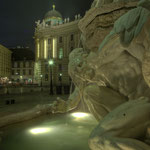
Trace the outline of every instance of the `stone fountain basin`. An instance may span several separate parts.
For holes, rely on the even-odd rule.
[[[98,123],[92,115],[87,113],[82,113],[72,112],[74,113],[60,114],[56,114],[46,115],[24,122],[15,124],[1,128],[2,133],[3,131],[2,140],[0,144],[0,149],[5,150],[20,150],[18,149],[25,150],[78,150],[88,150],[88,141],[89,135],[90,133],[97,124]]]

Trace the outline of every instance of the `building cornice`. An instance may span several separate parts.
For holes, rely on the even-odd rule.
[[[48,36],[46,37],[53,36],[51,37],[55,36],[62,35],[69,33],[77,32],[79,31],[78,24],[79,20],[75,21],[68,23],[60,25],[55,26],[51,26],[40,29],[35,32],[35,38],[40,38],[44,37]]]

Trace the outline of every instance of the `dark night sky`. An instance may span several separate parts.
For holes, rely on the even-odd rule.
[[[86,10],[88,10],[93,0],[1,0],[0,9],[0,22],[1,20],[0,27],[0,44],[1,44],[7,47],[14,47],[18,45],[23,46],[28,46],[33,47],[34,43],[32,36],[33,37],[35,25],[35,21],[40,20],[42,20],[45,13],[52,9],[52,5],[55,4],[56,6],[56,10],[57,10],[62,14],[63,18],[68,17],[72,18],[73,17],[77,14],[79,13],[83,16]]]

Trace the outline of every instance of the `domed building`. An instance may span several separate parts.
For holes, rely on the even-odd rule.
[[[46,24],[51,25],[62,24],[63,23],[63,19],[61,14],[57,11],[55,9],[55,5],[53,5],[53,10],[47,12],[44,17],[44,20]]]
[[[74,20],[72,21],[68,18],[63,19],[63,18],[60,12],[59,12],[55,9],[55,5],[53,5],[53,9],[47,12],[44,17],[42,21],[39,20],[35,23],[38,25],[36,25],[34,37],[35,41],[35,49],[36,59],[34,71],[34,82],[37,83],[42,86],[47,86],[55,92],[57,93],[61,93],[61,91],[66,94],[66,89],[69,89],[70,83],[70,78],[68,74],[68,64],[69,60],[68,59],[70,52],[74,49],[78,47],[80,36],[81,34],[78,27],[78,23],[81,18],[80,15],[76,15]],[[60,90],[60,86],[61,88],[63,90]]]

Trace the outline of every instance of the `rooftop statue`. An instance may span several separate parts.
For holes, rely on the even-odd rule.
[[[40,26],[40,20],[39,20],[34,23],[36,23],[36,27],[39,28]]]

